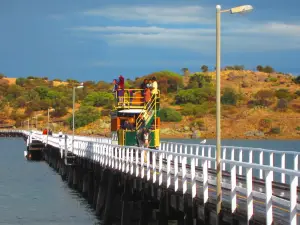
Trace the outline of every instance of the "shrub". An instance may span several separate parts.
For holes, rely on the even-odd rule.
[[[289,90],[287,89],[280,89],[275,91],[275,96],[279,99],[283,99],[290,100],[294,97],[289,93]]]
[[[78,128],[86,125],[97,120],[101,115],[101,114],[95,107],[89,106],[81,106],[79,110],[76,112],[75,113],[75,128]],[[70,116],[67,120],[67,121],[69,125],[71,129],[72,127],[72,116]]]
[[[175,95],[175,100],[176,104],[183,104],[190,103],[197,104],[201,104],[209,100],[210,98],[215,96],[215,92],[214,88],[208,87],[204,87],[206,88],[197,88],[184,90],[180,90],[176,96]]]
[[[297,126],[296,129],[298,131],[300,131],[300,126]]]
[[[164,108],[160,110],[160,115],[161,121],[172,122],[178,122],[182,120],[182,118],[181,114],[174,109],[170,108]]]
[[[275,134],[280,134],[281,130],[280,131],[280,127],[273,127],[275,128],[271,128],[270,133]]]
[[[300,75],[297,76],[297,77],[293,79],[294,83],[299,84],[300,84]]]
[[[270,130],[272,125],[272,120],[267,118],[263,119],[262,118],[259,122],[259,130],[264,131]]]
[[[208,102],[204,102],[203,104],[199,105],[194,105],[189,103],[183,106],[183,108],[181,112],[181,114],[187,116],[192,115],[197,117],[201,117],[207,114],[209,111],[210,106]]]
[[[234,89],[230,88],[225,88],[224,92],[221,98],[221,103],[225,105],[236,105],[236,104],[238,100],[238,95]]]
[[[203,120],[201,119],[197,119],[192,122],[190,124],[191,127],[195,127],[197,129],[203,130],[205,128],[205,124]]]
[[[111,107],[114,100],[114,97],[112,93],[104,92],[93,92],[91,93],[85,97],[84,102],[83,102],[85,105],[97,107],[104,106]]]
[[[188,88],[199,88],[206,87],[211,85],[211,76],[206,75],[201,73],[196,73],[192,75],[189,80]]]
[[[0,79],[4,78],[5,76],[4,75],[0,73]]]
[[[285,111],[286,110],[288,105],[288,101],[285,99],[282,98],[278,100],[276,108],[281,111]]]
[[[279,80],[275,77],[270,77],[265,80],[267,82],[276,82]]]
[[[297,90],[295,93],[295,95],[300,96],[300,90]]]

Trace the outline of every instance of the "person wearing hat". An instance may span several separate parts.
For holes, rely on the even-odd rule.
[[[158,85],[156,79],[156,77],[152,77],[151,81],[152,79],[152,84],[151,85],[152,89],[151,94],[158,94]]]

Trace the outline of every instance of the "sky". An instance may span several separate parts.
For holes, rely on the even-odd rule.
[[[222,10],[245,4],[250,4],[255,8],[252,12],[245,14],[239,14],[221,13],[221,66],[232,65],[244,65],[248,69],[255,69],[257,65],[270,65],[278,71],[296,74],[300,74],[300,15],[298,10],[300,6],[300,0],[271,1],[253,0],[225,0],[221,1],[209,0],[125,0],[50,0],[0,0],[0,72],[9,77],[46,76],[50,79],[58,78],[64,80],[69,78],[81,81],[111,81],[121,74],[126,78],[134,78],[149,74],[156,71],[169,70],[180,73],[182,68],[189,68],[191,72],[199,71],[203,63],[213,69],[215,65],[215,47],[216,5],[221,4]]]

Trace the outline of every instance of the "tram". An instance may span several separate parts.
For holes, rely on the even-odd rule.
[[[111,127],[112,143],[117,144],[123,146],[133,146],[146,147],[155,149],[159,149],[160,139],[160,124],[159,107],[160,92],[151,95],[151,98],[146,100],[143,89],[122,89],[122,96],[115,91],[114,105],[111,114]]]

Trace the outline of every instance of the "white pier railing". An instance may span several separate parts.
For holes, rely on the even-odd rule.
[[[56,133],[52,136],[43,135],[39,132],[17,131],[13,131],[22,133],[29,136],[30,140],[38,140],[61,150],[71,152],[79,157],[87,158],[106,167],[112,168],[139,178],[147,179],[150,182],[165,186],[167,188],[172,188],[178,192],[191,194],[192,198],[201,198],[205,204],[209,199],[216,199],[215,187],[216,185],[216,179],[213,169],[215,169],[215,146],[211,145],[203,145],[162,142],[159,150],[150,149],[131,146],[120,146],[111,144],[110,138],[97,138],[76,136],[72,142],[72,136],[68,137],[59,137]],[[266,224],[270,225],[275,220],[281,224],[289,224],[296,225],[298,213],[300,209],[298,202],[298,194],[297,190],[299,173],[298,166],[299,152],[287,152],[255,148],[249,148],[230,146],[222,146],[222,169],[227,172],[227,177],[223,175],[222,184],[223,192],[222,199],[230,204],[232,213],[237,209],[238,205],[246,210],[248,222],[255,215],[263,214],[261,215],[266,218]],[[280,181],[287,188],[283,188],[273,183],[275,173],[279,175]],[[275,155],[281,160],[274,162]],[[259,183],[256,178],[262,179]],[[244,175],[242,180],[240,175]],[[254,171],[257,172],[255,176]]]

